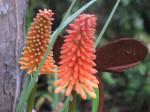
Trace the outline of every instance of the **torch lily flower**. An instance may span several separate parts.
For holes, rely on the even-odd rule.
[[[59,63],[60,66],[58,68],[58,80],[53,84],[58,87],[56,88],[55,93],[59,93],[64,90],[65,90],[66,97],[70,95],[72,91],[76,91],[83,99],[86,99],[87,98],[87,94],[92,98],[96,98],[95,90],[93,89],[98,88],[98,81],[94,75],[97,72],[95,68],[94,68],[96,65],[94,61],[96,58],[94,44],[94,35],[96,23],[96,19],[95,15],[83,14],[76,19],[75,19],[74,23],[70,24],[70,30],[67,30],[68,35],[66,36],[64,42],[65,42],[61,48],[61,54],[60,58],[61,60]]]
[[[27,36],[26,44],[23,50],[23,55],[20,59],[19,61],[20,67],[21,69],[26,70],[28,74],[31,74],[35,72],[36,71],[39,64],[40,63],[43,56],[47,49],[49,42],[50,44],[50,39],[49,37],[51,33],[51,29],[53,18],[52,19],[53,13],[51,10],[46,10],[45,8],[42,12],[42,10],[39,10],[39,12],[34,20],[34,22],[32,23]],[[50,52],[42,68],[41,69],[40,74],[50,74],[54,73],[54,69],[55,67],[53,58],[53,54],[54,53]]]
[[[140,41],[136,39],[129,37],[131,38],[126,37],[122,37],[122,38],[114,40],[115,41],[109,42],[103,46],[102,46],[96,50],[96,58],[95,62],[96,64],[96,68],[98,71],[98,73],[96,75],[97,79],[99,82],[98,87],[99,85],[99,107],[98,112],[103,112],[104,96],[104,86],[102,81],[99,75],[102,72],[109,72],[120,73],[126,71],[126,70],[135,66],[140,63],[140,61],[144,59],[148,53],[148,48]],[[54,57],[56,62],[60,62],[59,61],[58,57],[60,56],[59,51],[61,46],[62,46],[64,40],[65,39],[60,36],[59,36],[55,44],[53,49],[54,53]]]

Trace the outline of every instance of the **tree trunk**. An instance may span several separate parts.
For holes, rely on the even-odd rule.
[[[22,82],[23,76],[21,71],[19,70],[18,61],[19,58],[21,53],[21,49],[23,45],[24,37],[24,23],[27,4],[27,1],[29,0],[0,0],[0,112],[15,112],[16,106],[17,105],[20,94],[20,92],[22,88]]]

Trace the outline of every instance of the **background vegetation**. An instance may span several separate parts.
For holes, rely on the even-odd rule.
[[[150,55],[149,53],[144,61],[134,68],[120,74],[102,73],[100,75],[104,84],[105,88],[105,98],[104,111],[107,112],[150,112],[150,68]],[[105,33],[99,46],[103,45],[107,42],[118,38],[127,37],[133,37],[140,40],[145,42],[149,48],[150,46],[150,0],[122,0],[108,28]],[[53,31],[59,25],[63,16],[70,4],[72,0],[29,0],[29,4],[26,21],[26,32],[28,29],[32,21],[36,14],[39,9],[48,8],[52,9],[55,14],[54,17],[55,19],[53,23]],[[53,97],[53,88],[51,86],[53,80],[52,80],[51,76],[41,76],[38,85],[38,92],[36,96],[35,109],[41,112],[50,112],[52,108],[54,108],[56,104],[54,104]],[[116,1],[114,0],[97,0],[97,3],[91,6],[86,12],[95,14],[98,17],[96,35],[98,35],[106,20]],[[78,98],[78,107],[76,111],[85,112],[90,112],[91,106],[91,100],[84,101],[80,101],[80,98]],[[75,11],[80,6],[90,0],[78,0],[73,10]],[[60,95],[58,95],[59,100],[63,101],[65,98]],[[58,109],[62,106],[61,102],[57,105]]]

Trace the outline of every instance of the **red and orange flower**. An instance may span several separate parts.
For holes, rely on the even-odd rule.
[[[43,56],[47,49],[49,42],[50,44],[50,39],[51,29],[53,18],[52,19],[53,14],[51,10],[46,10],[45,8],[42,12],[42,10],[39,10],[39,12],[34,20],[34,21],[31,26],[28,33],[27,38],[26,44],[23,50],[23,55],[20,59],[19,61],[20,67],[21,69],[25,70],[30,74],[34,73],[39,65]],[[54,73],[54,69],[55,67],[53,57],[53,55],[51,51],[45,61],[44,65],[43,66],[41,69],[40,74],[50,74]]]
[[[75,20],[73,24],[70,24],[70,30],[67,30],[68,34],[69,35],[65,36],[65,42],[61,48],[61,54],[60,58],[61,60],[59,63],[60,66],[58,68],[58,80],[53,84],[58,87],[56,88],[55,93],[59,93],[63,90],[65,90],[66,97],[67,96],[69,96],[73,90],[80,94],[83,99],[85,99],[87,98],[87,94],[92,98],[96,98],[95,89],[96,88],[98,88],[98,81],[94,75],[97,72],[95,68],[94,68],[96,65],[94,61],[96,57],[95,53],[94,42],[94,35],[96,23],[96,17],[93,15],[86,14],[82,14],[76,19]]]

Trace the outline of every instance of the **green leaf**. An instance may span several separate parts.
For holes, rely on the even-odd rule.
[[[71,13],[72,9],[75,4],[77,0],[73,0],[65,15],[63,18],[62,22],[60,23],[62,23],[68,18]]]
[[[97,98],[92,101],[93,102],[92,105],[92,112],[97,112],[99,103],[99,89],[96,89],[96,94]]]
[[[46,59],[46,58],[51,50],[56,40],[56,39],[61,31],[62,30],[73,20],[81,13],[95,2],[97,0],[92,0],[86,4],[81,8],[77,11],[65,21],[58,27],[52,35],[51,38],[51,43],[50,43],[46,52],[43,57],[43,58],[40,63],[38,69],[37,67],[37,71],[33,74],[33,77],[27,88],[25,88],[25,92],[23,92],[20,99],[22,99],[18,102],[20,103],[18,104],[16,112],[22,112],[26,103],[27,100],[29,96],[31,91],[38,79],[38,76],[40,72],[40,70],[42,67]]]
[[[108,26],[117,8],[120,2],[120,0],[116,0],[118,1],[115,3],[115,5],[112,10],[106,22],[105,23],[105,24],[102,29],[96,41],[95,47],[96,46],[97,48],[97,44],[98,45],[100,41]]]
[[[37,84],[36,83],[30,94],[27,102],[27,112],[32,112],[33,107],[34,105],[34,101],[37,88]]]
[[[65,101],[64,105],[61,111],[62,112],[68,112],[68,108],[70,100],[70,96],[68,96]]]
[[[26,74],[25,75],[24,79],[26,80],[24,80],[23,89],[21,95],[22,96],[23,96],[23,95],[26,91],[26,89],[28,86],[31,80],[31,79],[30,75]],[[21,97],[20,97],[19,101],[22,102],[23,101],[23,97]],[[23,110],[23,109],[22,108],[22,110]]]
[[[118,1],[115,3],[115,5],[112,10],[106,22],[105,23],[105,24],[102,29],[97,39],[96,40],[95,47],[97,47],[99,43],[107,28],[116,10],[120,2],[120,0],[116,0]],[[92,112],[97,112],[98,108],[99,104],[98,106],[99,100],[99,95],[96,89],[96,93],[98,98],[93,101],[92,108]]]

